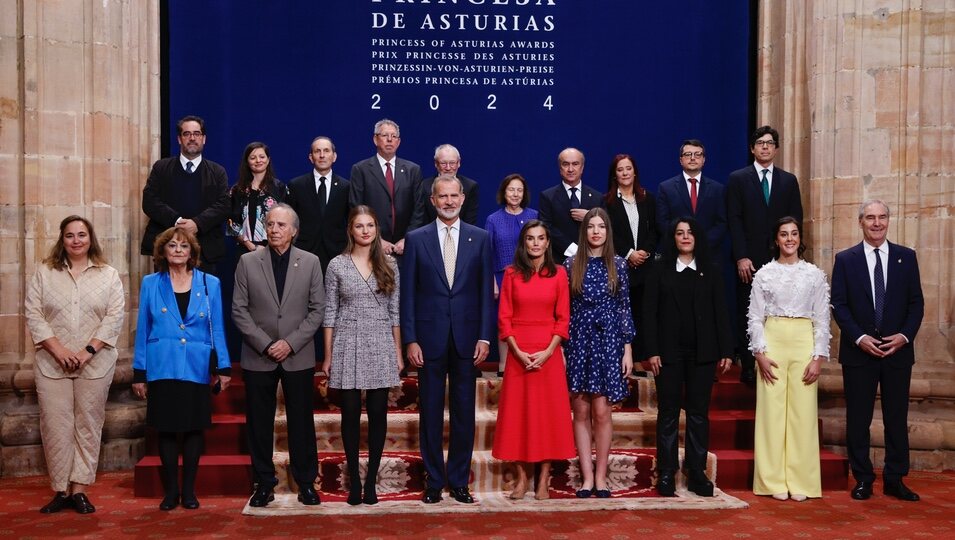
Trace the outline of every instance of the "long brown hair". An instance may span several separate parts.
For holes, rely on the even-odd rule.
[[[542,221],[534,219],[527,222],[522,228],[518,237],[518,242],[513,261],[513,268],[522,275],[524,281],[528,282],[536,270],[527,253],[525,238],[530,229],[539,227],[544,230],[548,243],[548,247],[545,251],[543,257],[543,262],[539,275],[542,277],[552,277],[556,275],[556,264],[549,244],[551,240],[551,235],[547,226]]]
[[[103,265],[107,264],[101,248],[99,244],[91,222],[85,218],[77,215],[70,215],[62,220],[59,227],[59,237],[47,256],[42,262],[50,268],[54,270],[63,270],[69,267],[69,263],[67,254],[64,243],[65,228],[71,223],[78,221],[82,222],[88,230],[90,244],[88,251],[88,258],[95,265]]]
[[[591,220],[595,217],[601,218],[606,226],[606,241],[602,248],[601,258],[608,271],[608,286],[610,295],[614,296],[618,293],[619,286],[615,260],[615,253],[612,240],[613,236],[609,216],[603,208],[597,207],[587,211],[580,225],[578,243],[578,251],[571,263],[570,289],[572,294],[576,296],[583,294],[583,283],[589,258],[588,252],[589,248],[587,237],[587,228]]]
[[[350,211],[347,223],[347,243],[343,253],[351,254],[356,246],[352,236],[352,226],[359,215],[368,215],[373,219],[376,229],[375,237],[370,247],[369,256],[372,267],[372,271],[378,285],[378,293],[389,295],[393,293],[396,287],[395,273],[391,263],[386,256],[381,246],[381,239],[379,221],[373,209],[365,205],[358,205]]]

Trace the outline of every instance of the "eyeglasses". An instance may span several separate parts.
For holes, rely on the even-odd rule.
[[[777,146],[777,144],[774,140],[770,139],[771,140],[758,140],[754,142],[754,146],[768,147],[769,146]]]
[[[450,167],[455,166],[459,164],[459,161],[455,160],[456,161],[440,161],[436,163],[441,167]]]
[[[401,138],[398,134],[393,134],[389,133],[385,134],[380,133],[376,134],[376,136],[382,139],[387,140],[396,140]]]
[[[180,137],[184,139],[197,138],[199,138],[203,136],[203,132],[199,131],[196,131],[190,132],[185,131],[180,133]]]
[[[704,152],[700,151],[696,151],[698,152],[685,152],[681,154],[681,157],[686,158],[690,158],[694,157],[699,158],[705,156]]]

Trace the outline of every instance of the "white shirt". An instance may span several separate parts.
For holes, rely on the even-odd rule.
[[[450,228],[456,255],[460,244],[459,240],[460,234],[460,219],[458,219],[449,226],[439,219],[436,221],[438,232],[438,238],[442,256],[444,253],[444,247],[447,234],[447,229]]]
[[[578,182],[577,186],[572,186],[563,181],[562,180],[562,185],[566,193],[569,201],[572,195],[571,188],[573,188],[577,191],[572,192],[577,195],[579,201],[582,201],[581,198],[582,189],[581,191],[582,182]],[[569,258],[575,255],[578,250],[578,246],[575,242],[571,242],[565,250],[564,256]]]
[[[186,164],[191,161],[193,164],[193,173],[197,170],[202,160],[202,156],[200,155],[195,158],[191,160],[187,159],[184,155],[180,154],[180,162],[183,169],[184,170],[188,171]]]
[[[888,256],[888,242],[884,240],[880,246],[872,246],[863,240],[863,247],[866,259],[870,284],[870,290],[873,300],[873,308],[875,308],[874,302],[875,298],[875,280],[874,276],[875,264],[875,251],[878,247],[880,251],[880,257],[882,262],[884,286],[887,286]]]
[[[320,178],[324,177],[326,190],[325,195],[325,199],[326,205],[328,201],[330,196],[330,192],[332,175],[332,171],[330,169],[327,174],[320,174],[317,170],[313,169],[313,173],[316,193],[317,195],[320,185]]]
[[[690,177],[684,170],[683,174],[687,191],[688,193],[692,193],[692,184],[690,181],[691,178],[695,178],[697,183],[697,194],[699,194],[699,190],[701,183],[702,176],[701,174],[695,177]]]
[[[762,171],[767,168],[768,172],[766,176],[769,186],[770,194],[772,190],[774,168],[773,164],[769,164],[768,166],[764,166],[754,161],[754,166],[756,170],[758,179],[761,183],[762,179]]]
[[[754,353],[766,352],[767,343],[764,333],[764,325],[767,317],[805,318],[811,319],[813,330],[813,357],[829,356],[830,330],[829,287],[824,272],[817,267],[803,260],[793,264],[782,264],[774,260],[760,268],[753,279],[748,320],[749,350]]]
[[[622,203],[628,218],[629,227],[631,231],[633,239],[633,244],[628,251],[625,257],[626,260],[636,249],[638,242],[639,218],[639,210],[635,198],[633,202],[631,202],[622,197],[620,190],[617,191],[618,198]]]
[[[396,172],[395,164],[396,158],[394,156],[388,161],[379,154],[375,154],[379,163],[383,175],[387,178],[386,169],[386,163],[390,163],[393,177]]]
[[[685,264],[677,257],[676,264],[676,272],[680,272],[687,268],[690,268],[695,271],[697,268],[695,258],[690,261],[689,263]]]

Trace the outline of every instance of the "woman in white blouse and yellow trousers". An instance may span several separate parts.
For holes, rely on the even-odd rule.
[[[118,272],[107,264],[90,222],[83,217],[72,215],[61,221],[59,238],[34,275],[25,297],[25,315],[32,338],[37,347],[34,363],[34,373],[40,411],[40,433],[54,498],[39,511],[51,514],[69,508],[82,515],[96,511],[86,495],[86,488],[95,481],[106,402],[118,355],[115,347],[120,334],[124,316],[124,290]]]
[[[818,436],[817,385],[821,362],[828,360],[830,339],[829,288],[824,271],[800,258],[803,252],[801,225],[793,217],[784,217],[776,224],[773,248],[774,260],[760,269],[754,277],[748,319],[749,349],[754,353],[760,377],[758,381],[754,444],[755,468],[753,491],[755,495],[770,495],[779,501],[791,498],[796,501],[821,497],[821,479]]]

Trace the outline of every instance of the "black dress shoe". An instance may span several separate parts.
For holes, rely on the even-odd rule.
[[[64,492],[57,492],[49,503],[48,503],[40,509],[40,513],[49,514],[59,512],[64,509],[73,507],[73,499]]]
[[[609,498],[613,495],[612,494],[611,490],[607,489],[596,489],[594,493],[595,497],[598,498]]]
[[[580,489],[576,491],[575,496],[578,498],[586,499],[592,496],[594,490],[592,488],[590,489]]]
[[[465,504],[470,504],[475,502],[469,491],[468,487],[459,487],[450,489],[450,494],[457,502]]]
[[[158,508],[162,511],[169,511],[177,507],[179,503],[179,494],[178,493],[164,496]]]
[[[192,510],[197,509],[201,506],[197,498],[194,494],[189,495],[183,494],[181,498],[181,502],[184,509]]]
[[[300,486],[298,497],[298,501],[305,505],[310,506],[319,505],[321,501],[319,496],[312,485],[308,485],[304,486]]]
[[[895,482],[885,482],[883,494],[894,497],[904,501],[916,502],[920,500],[919,495],[911,490],[900,480]]]
[[[273,486],[257,486],[249,500],[249,506],[254,507],[265,507],[270,502],[274,500]]]
[[[362,499],[363,504],[372,505],[379,503],[378,498],[376,492],[376,488],[373,484],[372,486],[365,486],[364,491],[364,495]]]
[[[656,489],[659,495],[663,497],[675,497],[675,481],[673,472],[660,472],[657,482]]]
[[[431,488],[427,488],[424,493],[422,500],[425,504],[434,504],[439,502],[443,499],[441,490]]]
[[[699,496],[704,497],[713,497],[714,493],[714,485],[708,478],[703,471],[695,470],[690,470],[687,476],[687,489]]]
[[[740,376],[740,382],[749,385],[755,385],[756,379],[755,367],[743,367]]]
[[[85,493],[76,493],[72,495],[73,506],[76,512],[80,514],[90,514],[95,512],[96,510],[87,497]]]
[[[851,498],[857,500],[868,500],[871,496],[873,483],[870,481],[858,481],[851,491]]]

